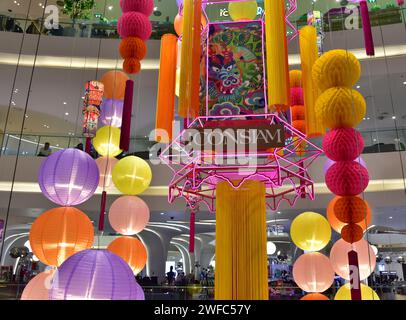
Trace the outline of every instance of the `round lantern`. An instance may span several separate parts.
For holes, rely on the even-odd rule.
[[[178,36],[181,36],[183,33],[183,16],[179,14],[178,13],[175,17],[174,21],[174,25],[175,31]]]
[[[300,300],[329,300],[329,298],[322,294],[318,293],[309,293],[301,298]]]
[[[97,188],[99,181],[99,170],[94,160],[86,153],[78,149],[69,148],[61,150],[54,153],[44,159],[40,167],[38,177],[38,183],[43,194],[51,201],[61,206],[72,206],[80,204],[88,200],[93,195]]]
[[[93,145],[96,150],[100,155],[110,157],[114,157],[123,152],[120,148],[120,137],[121,133],[120,129],[110,126],[105,126],[97,130],[96,136],[93,139]]]
[[[96,159],[96,163],[99,169],[100,174],[99,185],[100,188],[108,189],[112,187],[113,186],[112,177],[112,171],[115,165],[118,161],[116,158],[103,157],[99,157],[101,158]]]
[[[152,26],[147,16],[139,12],[130,11],[132,12],[127,12],[122,15],[119,19],[117,25],[117,30],[121,38],[136,37],[140,38],[141,40],[146,41],[150,38],[152,31]]]
[[[267,244],[267,255],[273,255],[276,251],[277,250],[276,246],[272,241],[268,241]]]
[[[299,287],[303,290],[307,292],[311,292],[315,293],[322,292],[326,291],[331,286],[334,281],[335,272],[332,268],[330,263],[329,258],[322,254],[317,252],[312,252],[301,255],[294,264],[293,269],[293,276],[294,280]]]
[[[330,130],[325,136],[323,140],[323,149],[327,157],[332,160],[337,161],[351,161],[356,159],[362,152],[364,148],[364,140],[360,132],[352,128],[346,127],[348,128],[341,128]]]
[[[120,100],[124,100],[125,92],[126,82],[130,78],[123,72],[114,70],[106,73],[102,76],[101,81],[104,85],[104,97],[108,99]]]
[[[299,120],[305,120],[305,109],[303,105],[295,105],[291,107],[291,109],[292,121]]]
[[[105,99],[107,100],[104,100],[101,106],[101,114],[99,120],[102,124],[106,126],[110,126],[120,128],[122,124],[123,105],[123,101],[121,100]]]
[[[359,196],[350,196],[346,197],[339,197],[335,203],[333,208],[335,216],[342,222],[347,223],[358,223],[366,220],[369,212],[370,214],[370,209],[368,203]]]
[[[314,81],[322,92],[330,88],[339,86],[348,87],[354,86],[361,76],[361,66],[359,61],[351,52],[344,50],[330,50],[322,55],[315,63],[312,69],[312,76]]]
[[[120,0],[120,4],[121,8],[124,13],[127,12],[133,11],[140,12],[147,16],[151,16],[153,12],[154,8],[154,1],[152,0]]]
[[[145,295],[144,291],[140,285],[139,285],[137,281],[135,281],[136,293],[137,293],[136,296],[136,300],[145,300]]]
[[[112,242],[109,245],[107,249],[121,258],[128,263],[134,274],[137,274],[142,271],[146,264],[147,260],[147,251],[145,247],[140,240],[136,238],[127,236],[117,238]]]
[[[327,220],[321,215],[317,213],[311,212],[305,212],[296,217],[292,222],[290,232],[292,240],[296,246],[303,250],[308,251],[317,251],[323,249],[327,245],[330,240],[331,236],[331,228]]]
[[[373,289],[366,285],[361,283],[361,296],[362,300],[380,300],[379,296],[376,293]],[[351,292],[350,285],[348,282],[347,284],[343,285],[337,292],[334,298],[334,300],[352,300],[351,296]]]
[[[292,122],[292,126],[299,131],[303,133],[307,132],[306,131],[306,124],[305,120],[295,120],[293,121]]]
[[[355,161],[347,161],[343,162],[337,162],[330,167],[326,173],[325,180],[327,186],[331,192],[337,195],[342,196],[354,196],[362,193],[367,187],[369,183],[369,177],[368,170]]]
[[[337,210],[342,210],[343,212],[338,214],[341,216],[339,217],[353,214],[353,218],[346,220],[356,219],[355,220],[359,219],[359,215],[366,217],[357,223],[364,231],[371,223],[372,216],[371,215],[371,210],[367,202],[364,203],[368,206],[366,212],[362,210],[364,210],[364,206],[358,207],[357,206],[358,201],[348,200],[352,197],[344,197],[347,198],[346,203],[341,203],[337,208]],[[336,232],[341,233],[342,228],[346,225],[346,222],[340,221],[337,217],[335,212],[336,210],[336,202],[343,197],[337,196],[332,200],[331,200],[327,208],[327,217],[329,222],[331,226]]]
[[[375,255],[375,257],[378,253],[378,249],[375,245],[371,245],[371,249],[372,248]]]
[[[352,243],[360,241],[363,237],[363,229],[357,224],[351,223],[344,226],[341,231],[341,236],[343,240],[349,243]]]
[[[141,68],[141,64],[139,60],[135,58],[128,58],[124,60],[123,65],[123,69],[126,73],[131,74],[135,74],[140,72]]]
[[[232,20],[236,21],[243,20],[252,20],[256,18],[258,11],[258,6],[257,1],[248,1],[244,2],[230,2],[228,8],[229,14]]]
[[[124,194],[129,195],[135,195],[140,194],[146,190],[149,186],[152,179],[152,172],[150,167],[146,161],[140,158],[133,156],[129,156],[120,160],[115,166],[113,170],[113,181],[117,189]]]
[[[150,217],[150,211],[148,206],[143,200],[138,197],[134,196],[122,196],[113,202],[110,208],[108,217],[110,224],[115,231],[121,234],[126,235],[133,235],[142,231],[145,227],[149,221]]]
[[[49,289],[51,288],[52,282],[53,277],[55,270],[48,270],[43,272],[42,272],[37,275],[29,281],[25,287],[20,300],[49,300]]]
[[[330,252],[330,258],[331,264],[334,270],[338,275],[347,280],[350,280],[350,273],[348,261],[348,252],[352,250],[356,251],[358,255],[359,268],[359,272],[360,280],[364,280],[374,271],[376,263],[376,259],[373,250],[366,240],[363,239],[359,241],[352,244],[348,243],[342,239],[339,239],[333,246]]]
[[[366,103],[364,98],[358,91],[344,87],[334,87],[327,90],[320,95],[316,102],[315,107],[316,116],[326,128],[330,128],[353,127],[357,126],[363,119],[366,113]]]
[[[61,207],[46,211],[35,220],[31,228],[29,236],[31,247],[33,252],[42,263],[53,266],[59,266],[70,256],[78,252],[92,247],[94,238],[94,228],[92,223],[85,213],[73,207]]]
[[[84,250],[72,256],[61,265],[54,277],[53,285],[50,291],[50,300],[136,300],[140,296],[139,287],[136,286],[136,282],[133,273],[127,263],[122,259],[116,255],[106,250]]]
[[[144,41],[139,38],[135,37],[131,37],[123,39],[120,43],[119,48],[119,50],[120,54],[123,59],[136,58],[134,59],[143,60],[146,55],[147,51],[147,47]]]

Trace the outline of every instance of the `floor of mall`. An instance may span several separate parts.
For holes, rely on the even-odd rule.
[[[401,0],[1,0],[0,11],[0,300],[406,300],[406,4]]]

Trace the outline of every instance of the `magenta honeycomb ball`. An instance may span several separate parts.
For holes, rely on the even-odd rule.
[[[354,196],[360,194],[365,190],[368,185],[369,181],[369,177],[367,169],[361,165],[357,162],[353,161],[345,161],[341,162],[337,162],[331,166],[328,170],[326,174],[325,179],[326,184],[330,191],[336,195],[343,196]]]
[[[138,37],[144,41],[148,40],[151,36],[152,30],[151,22],[149,21],[147,16],[141,13],[137,12],[126,12],[119,18],[117,27],[119,35],[123,38],[132,37]]]
[[[146,15],[147,16],[151,16],[153,12],[154,6],[154,1],[152,0],[120,0],[120,5],[124,13],[133,11],[136,12],[140,12]]]
[[[304,105],[303,90],[302,88],[298,87],[293,87],[290,89],[291,105],[291,106],[298,105]]]
[[[327,157],[332,160],[337,161],[352,161],[356,159],[362,152],[364,148],[364,141],[362,135],[357,130],[347,127],[349,128],[341,128],[330,130],[325,136],[323,142],[323,149]]]

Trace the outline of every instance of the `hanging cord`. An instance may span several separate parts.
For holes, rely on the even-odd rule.
[[[24,129],[25,122],[26,118],[25,116],[27,112],[29,100],[31,95],[31,90],[37,59],[41,37],[42,33],[39,33],[37,40],[34,59],[30,77],[29,85],[24,110],[20,132],[20,137],[22,136]],[[14,165],[11,183],[11,187],[9,196],[7,209],[4,226],[4,235],[6,234],[10,213],[10,208],[13,196],[14,190],[15,181],[21,146],[21,137],[18,142],[16,159]],[[3,255],[4,242],[6,237],[4,236],[2,240],[0,255],[0,262]],[[19,58],[18,63],[16,69],[16,76],[17,76],[18,69],[22,50],[23,42],[21,45]],[[44,23],[45,10],[43,10],[41,22],[41,31]],[[30,0],[29,6],[27,14],[27,22],[32,1]],[[14,91],[14,86],[16,82],[16,78],[15,77],[13,85],[13,93]],[[44,6],[46,7],[48,0],[45,0]]]

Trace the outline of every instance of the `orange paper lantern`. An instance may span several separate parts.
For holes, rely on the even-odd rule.
[[[68,258],[72,255],[83,250],[92,248],[94,236],[93,224],[87,216],[81,211],[73,207],[59,207],[45,212],[35,220],[31,228],[29,238],[32,250],[40,261],[47,265],[55,266],[59,266]]]
[[[126,73],[131,74],[136,74],[140,72],[141,68],[141,66],[140,61],[135,58],[127,58],[129,59],[125,59],[123,63],[123,69]]]
[[[300,300],[329,300],[329,298],[322,294],[318,293],[309,293],[301,298]]]
[[[307,132],[306,131],[306,124],[304,120],[294,120],[296,121],[292,121],[292,126],[296,129],[303,133]]]
[[[125,236],[127,237],[119,237],[109,244],[107,250],[121,257],[125,261],[127,262],[135,274],[138,274],[145,267],[147,259],[147,251],[145,247],[140,240],[134,237]]]
[[[340,197],[334,204],[333,210],[336,218],[342,222],[347,223],[356,223],[364,221],[366,217],[371,215],[370,210],[370,206],[369,208],[368,203],[358,196],[349,196],[345,197]]]
[[[104,85],[104,97],[108,99],[124,100],[126,81],[130,79],[124,72],[112,70],[106,73],[102,76],[101,81]]]
[[[144,59],[147,53],[147,47],[144,41],[141,39],[137,37],[130,37],[123,39],[120,43],[119,47],[119,51],[122,58],[125,59],[134,58],[140,60]]]
[[[347,224],[339,220],[338,220],[334,212],[335,202],[336,204],[337,200],[341,198],[340,196],[337,196],[331,200],[327,208],[327,218],[331,226],[336,232],[341,233],[342,228]],[[367,214],[365,219],[357,223],[361,228],[362,228],[364,232],[369,225],[370,225],[372,217],[371,216],[371,211],[367,203],[368,211],[367,209]]]
[[[363,230],[359,225],[352,223],[349,224],[344,226],[341,231],[341,235],[343,240],[349,243],[352,243],[360,241],[363,237]]]
[[[300,120],[304,120],[305,118],[305,111],[304,106],[298,105],[296,105],[291,107],[292,121]]]

